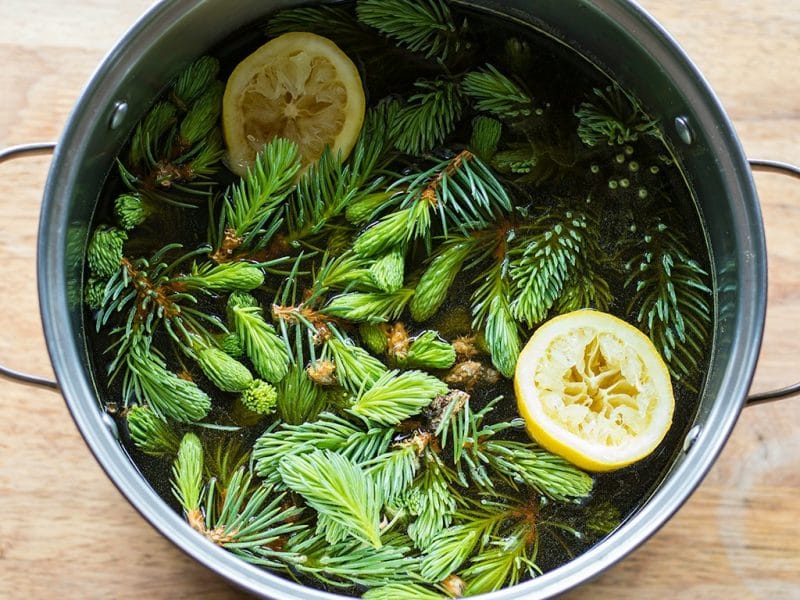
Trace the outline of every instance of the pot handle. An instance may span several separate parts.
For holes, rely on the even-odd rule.
[[[800,179],[800,167],[795,166],[787,163],[776,161],[756,159],[752,159],[748,161],[754,171],[761,171],[777,173]],[[800,393],[800,382],[784,388],[751,395],[747,397],[746,406],[750,406],[784,398]]]
[[[55,143],[50,142],[46,143],[36,143],[14,146],[0,151],[0,163],[24,156],[33,156],[52,153],[55,148]],[[59,390],[57,382],[39,376],[23,373],[7,367],[0,365],[0,376],[26,384],[42,387],[49,389]]]

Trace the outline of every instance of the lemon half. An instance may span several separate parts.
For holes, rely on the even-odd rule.
[[[537,329],[519,357],[514,380],[518,406],[531,436],[543,447],[563,457],[577,466],[590,471],[608,471],[624,467],[649,455],[661,442],[671,426],[674,407],[674,397],[668,369],[657,350],[646,335],[631,325],[609,314],[592,310],[581,310],[554,318]]]
[[[330,40],[312,33],[295,32],[284,34],[266,43],[237,65],[228,80],[223,100],[223,129],[228,152],[229,167],[241,176],[265,144],[278,136],[297,142],[305,166],[318,160],[326,146],[346,157],[353,148],[362,126],[365,113],[365,96],[359,72],[349,57]]]

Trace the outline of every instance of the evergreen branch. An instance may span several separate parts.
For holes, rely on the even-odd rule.
[[[380,255],[396,247],[407,247],[413,240],[424,239],[429,247],[434,215],[439,217],[443,234],[448,235],[448,229],[457,229],[466,235],[475,229],[485,227],[497,218],[497,213],[511,210],[511,201],[504,187],[487,166],[470,152],[463,151],[451,159],[440,161],[426,171],[411,174],[396,181],[391,189],[399,188],[404,190],[398,197],[400,209],[384,216],[356,239],[354,249],[357,254],[367,257]]]
[[[496,472],[505,476],[515,483],[522,483],[547,496],[560,501],[574,501],[585,498],[591,493],[593,486],[593,478],[567,461],[533,444],[503,440],[494,440],[490,439],[484,442],[477,440],[475,447],[475,456]]]
[[[202,487],[203,463],[203,447],[198,437],[192,433],[187,433],[181,440],[177,455],[172,468],[172,487],[173,493],[183,509],[188,518],[199,516],[203,493]]]
[[[596,226],[583,214],[567,211],[562,214],[547,214],[537,219],[530,230],[510,252],[510,262],[509,275],[514,285],[513,299],[511,306],[514,317],[523,321],[530,327],[544,320],[550,310],[565,291],[571,289],[573,279],[586,272],[585,264],[589,259],[596,261],[602,255]]]
[[[217,125],[222,108],[222,99],[224,94],[225,86],[221,81],[212,81],[191,106],[181,122],[178,131],[178,143],[181,148],[189,148],[205,139]],[[178,158],[177,163],[182,162]]]
[[[336,366],[337,379],[342,386],[355,394],[360,390],[369,388],[388,371],[384,365],[362,348],[356,345],[350,340],[334,334],[325,341],[324,350],[333,360]]]
[[[155,104],[141,122],[137,125],[132,136],[129,151],[129,164],[138,169],[145,169],[148,162],[152,164],[156,162],[155,157],[162,156],[167,153],[167,149],[162,147],[164,136],[172,130],[177,122],[177,108],[172,102],[162,101]]]
[[[484,550],[473,559],[468,567],[460,573],[467,582],[466,595],[474,595],[491,592],[507,586],[516,585],[525,574],[532,577],[541,572],[536,563],[539,546],[539,538],[534,525],[523,522],[514,530],[500,538],[493,538],[486,546]]]
[[[420,468],[419,453],[419,444],[413,439],[397,443],[391,451],[380,455],[366,462],[362,466],[374,480],[377,488],[381,492],[384,504],[391,504],[404,491],[410,486]]]
[[[321,536],[302,539],[291,547],[292,551],[303,554],[306,560],[295,566],[300,573],[312,576],[329,586],[347,588],[355,585],[372,587],[404,581],[413,576],[416,569],[416,560],[409,555],[410,549],[401,537],[389,535],[381,547],[375,548],[358,541],[346,540],[330,545]]]
[[[412,52],[422,54],[429,59],[436,58],[442,61],[446,61],[462,49],[463,40],[462,36],[466,28],[466,23],[460,27],[456,25],[454,18],[445,0],[358,0],[356,7],[358,17],[361,22],[376,29],[386,36]]]
[[[122,229],[130,230],[142,224],[150,215],[152,210],[145,201],[141,194],[135,193],[125,193],[117,197],[114,203],[114,212],[118,223]]]
[[[95,230],[90,240],[87,250],[87,261],[92,272],[96,277],[106,279],[115,274],[121,265],[123,257],[123,247],[128,238],[127,234],[121,229],[100,225]]]
[[[288,32],[310,32],[331,39],[349,54],[372,53],[382,49],[384,42],[374,31],[359,23],[350,10],[337,6],[322,5],[318,6],[306,6],[282,10],[271,16],[267,26],[267,34],[272,38]]]
[[[433,398],[447,393],[448,388],[439,379],[419,371],[392,371],[384,374],[368,389],[360,393],[348,411],[370,423],[385,425],[394,425],[416,414],[423,408],[429,405]]]
[[[422,472],[412,487],[405,492],[402,497],[403,504],[410,514],[417,518],[408,526],[408,533],[417,548],[427,548],[436,536],[440,532],[450,525],[457,506],[457,500],[460,496],[452,487],[451,482],[455,480],[455,476],[441,460],[434,454],[428,451],[424,455],[424,463]]]
[[[394,248],[384,255],[376,259],[369,269],[371,277],[377,287],[383,292],[390,294],[397,292],[402,288],[404,280],[405,262],[405,248]]]
[[[253,377],[247,367],[218,348],[212,346],[207,342],[197,336],[193,336],[191,352],[204,374],[219,390],[227,392],[242,392],[250,388],[253,383]]]
[[[526,118],[537,113],[531,98],[522,88],[497,70],[494,66],[488,63],[484,69],[467,73],[462,80],[462,88],[464,93],[474,101],[476,109],[483,112],[488,112],[502,119],[511,119]]]
[[[457,83],[443,80],[419,80],[414,84],[418,92],[407,99],[394,118],[389,134],[394,141],[395,147],[401,152],[414,156],[418,156],[429,152],[442,143],[453,131],[463,112],[463,100]]]
[[[233,293],[228,299],[228,314],[234,330],[241,339],[244,347],[245,353],[251,361],[257,373],[266,380],[272,383],[276,383],[282,380],[288,372],[290,359],[287,347],[283,339],[277,335],[274,328],[265,321],[262,309],[255,298],[249,294],[241,293]]]
[[[214,258],[219,262],[233,256],[237,251],[265,247],[277,227],[269,221],[280,223],[280,214],[283,203],[292,190],[296,176],[301,166],[299,151],[296,143],[280,138],[274,138],[257,155],[253,164],[248,168],[246,176],[237,184],[232,185],[225,194],[223,209],[225,240],[219,240]]]
[[[339,295],[330,300],[321,312],[326,316],[344,319],[353,322],[367,322],[378,323],[397,319],[411,299],[414,293],[414,289],[403,288],[391,293],[352,292]]]
[[[210,56],[202,56],[185,68],[174,82],[170,96],[170,100],[181,110],[186,112],[190,107],[216,79],[219,72],[219,60]]]
[[[615,85],[600,89],[594,89],[595,101],[582,103],[575,114],[579,121],[578,135],[585,145],[592,147],[600,145],[623,145],[638,141],[640,137],[648,135],[660,137],[656,122],[648,119],[637,102],[628,96]]]
[[[495,263],[484,273],[474,281],[481,284],[472,295],[473,328],[483,330],[486,344],[492,357],[492,363],[498,371],[508,378],[513,377],[515,367],[522,345],[519,327],[514,317],[509,299],[514,297],[512,287],[506,275],[506,260],[504,259]]]
[[[215,543],[225,548],[246,561],[275,568],[285,568],[285,563],[293,563],[303,559],[298,554],[282,552],[281,547],[288,537],[306,528],[305,524],[296,522],[304,509],[296,506],[286,506],[286,494],[273,495],[270,486],[258,485],[253,490],[252,475],[243,468],[238,468],[218,498],[215,497],[216,486],[212,484],[208,489],[205,505],[205,536]]]
[[[159,418],[147,406],[134,405],[127,411],[126,420],[129,433],[137,448],[148,455],[163,458],[171,458],[177,455],[180,441],[171,424]]]
[[[253,456],[256,473],[270,483],[276,482],[279,478],[276,470],[285,457],[310,452],[316,449],[338,452],[355,463],[361,463],[371,459],[386,451],[391,441],[393,433],[390,429],[373,429],[365,431],[348,421],[329,412],[322,412],[316,420],[295,425],[283,423],[276,430],[269,429],[254,443]]]
[[[190,423],[202,420],[211,409],[211,398],[191,381],[179,377],[167,369],[165,361],[151,350],[147,344],[135,341],[125,355],[127,368],[123,382],[123,395],[127,406],[131,398],[135,398],[140,404],[146,404],[152,411],[155,416],[163,420],[170,419],[183,423]]]
[[[326,396],[322,388],[314,383],[309,377],[304,367],[301,332],[297,330],[296,340],[293,359],[286,375],[277,385],[277,407],[278,413],[283,421],[289,424],[297,425],[316,420],[327,404]]]
[[[707,283],[708,275],[696,261],[692,259],[683,234],[659,222],[645,234],[643,248],[627,263],[627,269],[631,273],[625,283],[626,288],[634,292],[627,311],[634,314],[636,322],[649,335],[669,366],[672,376],[679,380],[685,380],[695,373],[709,343],[711,319],[710,289]]]
[[[320,450],[316,450],[308,454],[285,456],[277,468],[285,485],[303,497],[309,506],[332,521],[344,527],[352,537],[377,549],[381,548],[379,521],[381,504],[381,496],[372,479],[357,465],[334,452]]]
[[[482,503],[479,509],[471,510],[460,510],[453,516],[457,523],[443,530],[433,538],[432,542],[426,549],[421,561],[420,573],[426,581],[440,581],[446,578],[449,574],[457,572],[476,550],[484,548],[491,538],[498,536],[499,529],[512,515],[508,505],[488,501]]]

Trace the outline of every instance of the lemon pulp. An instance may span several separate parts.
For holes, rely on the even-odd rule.
[[[238,64],[228,80],[223,100],[223,129],[228,152],[229,168],[242,176],[262,147],[276,137],[286,138],[297,143],[305,166],[319,159],[326,146],[346,157],[353,148],[362,126],[365,112],[365,97],[359,73],[352,61],[332,41],[312,33],[295,32],[281,35],[262,46]]]
[[[608,471],[626,466],[647,456],[657,447],[671,426],[675,402],[667,367],[649,338],[631,325],[609,314],[591,310],[581,310],[554,318],[541,326],[534,334],[520,355],[514,379],[518,406],[530,434],[539,444],[582,468],[595,471]]]

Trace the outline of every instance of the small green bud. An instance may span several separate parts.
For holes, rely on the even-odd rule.
[[[244,351],[243,342],[240,336],[236,333],[231,332],[223,336],[220,342],[220,346],[223,352],[235,359],[241,359],[244,355]]]
[[[240,392],[248,388],[253,380],[252,374],[244,365],[221,350],[210,346],[195,348],[198,363],[204,373],[214,385],[222,391],[231,392]]]
[[[128,429],[132,440],[141,451],[149,455],[159,457],[172,457],[177,454],[180,442],[172,427],[165,421],[157,417],[150,408],[140,405],[134,405],[128,412],[126,417]]]
[[[372,278],[377,286],[383,291],[388,293],[392,293],[402,288],[404,279],[405,259],[404,252],[399,249],[395,248],[375,261],[370,268]]]
[[[120,266],[123,256],[123,246],[128,237],[124,231],[118,228],[101,225],[96,229],[88,246],[87,255],[89,266],[94,275],[100,278],[110,278]]]
[[[180,138],[185,146],[191,146],[200,141],[213,130],[218,121],[222,106],[222,100],[225,87],[222,82],[214,81],[209,87],[193,104],[180,125]]]
[[[106,280],[91,276],[87,281],[84,292],[84,301],[91,310],[98,310],[103,306],[103,302],[105,298],[105,292],[107,284]]]
[[[251,382],[248,388],[244,390],[241,396],[241,401],[244,406],[253,412],[263,415],[271,414],[275,409],[277,402],[277,392],[275,388],[267,382],[256,379]]]
[[[363,323],[359,327],[359,332],[361,340],[368,350],[377,355],[386,353],[388,345],[388,339],[386,333],[386,329],[383,324]]]
[[[172,95],[175,101],[181,106],[182,110],[186,110],[212,83],[216,78],[219,71],[219,61],[211,56],[203,56],[187,67],[178,77],[173,87]]]
[[[119,195],[115,201],[115,215],[120,226],[124,229],[129,230],[133,229],[143,223],[149,214],[140,195],[133,193]]]

